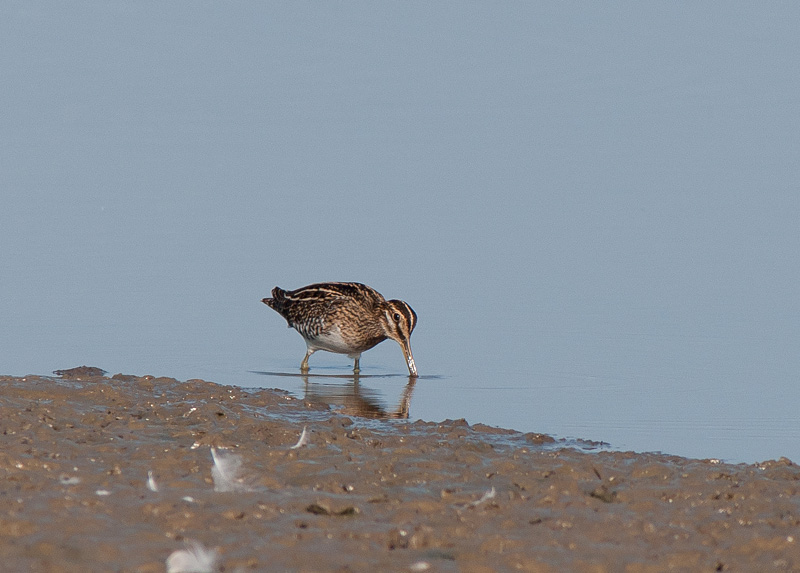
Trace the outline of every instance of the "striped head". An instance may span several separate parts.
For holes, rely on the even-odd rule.
[[[403,350],[409,371],[410,376],[414,377],[418,376],[410,345],[410,337],[416,325],[417,319],[416,314],[410,306],[403,301],[397,300],[389,300],[382,304],[383,313],[380,319],[381,325],[387,338],[394,340],[399,343]]]

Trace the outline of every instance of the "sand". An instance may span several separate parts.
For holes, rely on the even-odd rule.
[[[63,371],[63,377],[0,377],[0,568],[4,571],[161,571],[186,569],[179,551],[199,552],[208,571],[800,571],[800,467],[785,459],[749,465],[631,452],[590,451],[569,447],[551,437],[453,421],[431,422],[368,419],[295,398],[282,391],[245,389],[202,381],[120,375],[108,377],[97,369]],[[215,456],[222,471],[211,472]],[[305,427],[305,445],[297,445]]]

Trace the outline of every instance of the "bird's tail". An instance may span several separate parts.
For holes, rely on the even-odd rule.
[[[280,313],[284,305],[286,291],[276,286],[273,289],[271,293],[273,298],[266,298],[262,299],[262,302]]]

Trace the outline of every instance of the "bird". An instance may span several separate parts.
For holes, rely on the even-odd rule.
[[[272,298],[262,298],[262,302],[280,314],[287,321],[288,327],[296,329],[306,342],[307,352],[300,366],[301,374],[309,371],[309,357],[315,352],[320,350],[347,355],[354,360],[354,374],[359,375],[361,354],[387,339],[396,340],[403,350],[410,377],[417,378],[418,374],[410,346],[410,337],[417,323],[417,315],[406,302],[399,300],[387,300],[373,288],[357,282],[326,282],[313,284],[290,291],[276,287],[271,290]]]

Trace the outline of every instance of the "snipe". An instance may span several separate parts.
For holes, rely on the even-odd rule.
[[[276,286],[272,291],[272,298],[265,298],[261,300],[286,319],[289,327],[296,329],[306,341],[307,352],[301,364],[301,372],[308,372],[308,358],[318,350],[344,354],[354,359],[354,373],[359,374],[360,355],[388,338],[397,341],[403,349],[410,376],[418,376],[410,345],[410,338],[417,321],[416,314],[407,303],[399,300],[385,300],[381,294],[364,284],[331,282],[313,284],[289,292]]]

